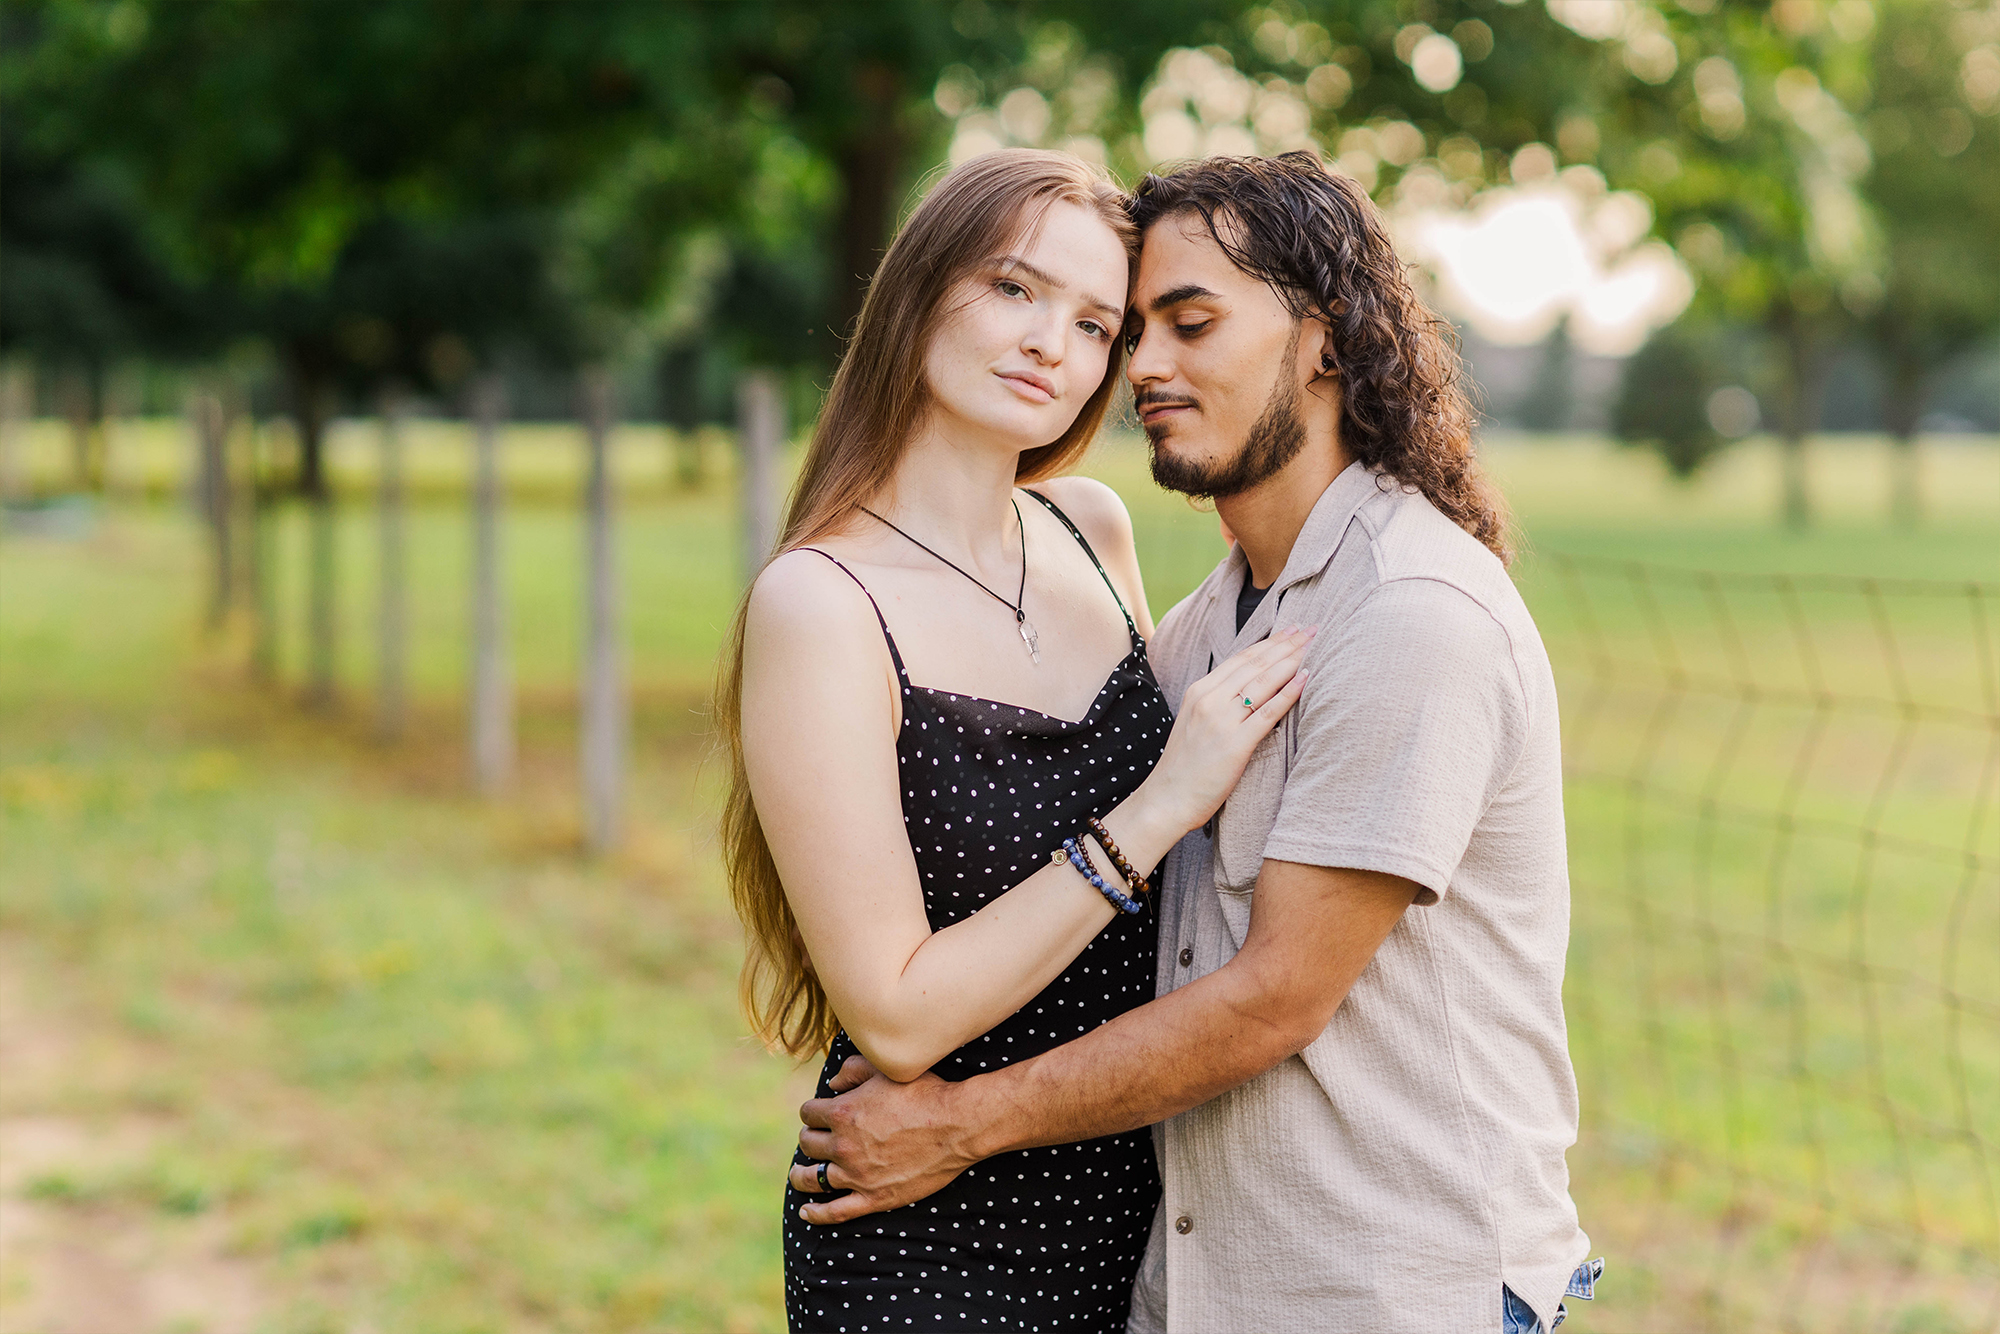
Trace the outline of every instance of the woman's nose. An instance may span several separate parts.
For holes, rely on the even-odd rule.
[[[1023,334],[1020,346],[1023,352],[1046,364],[1055,364],[1061,361],[1063,344],[1063,322],[1052,313],[1033,319]]]

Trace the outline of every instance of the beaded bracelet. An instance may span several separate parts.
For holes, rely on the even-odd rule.
[[[1096,888],[1104,898],[1122,913],[1135,914],[1143,911],[1143,904],[1125,895],[1109,883],[1098,872],[1075,838],[1064,840],[1060,851],[1052,855],[1052,864],[1061,864],[1065,859]]]
[[[1087,827],[1107,853],[1110,859],[1135,895],[1148,893],[1150,887],[1145,878],[1138,875],[1132,865],[1119,848],[1100,819],[1092,815],[1086,819]]]

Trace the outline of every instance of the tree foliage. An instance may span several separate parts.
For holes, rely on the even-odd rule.
[[[1761,391],[1775,406],[1779,432],[1796,446],[1815,427],[1828,364],[1836,343],[1863,332],[1882,353],[1892,385],[1891,417],[1914,421],[1927,372],[1993,329],[2000,311],[1995,282],[2000,206],[2000,7],[1986,0],[1717,1],[1713,3],[1633,6],[1625,38],[1608,39],[1607,56],[1639,29],[1667,34],[1676,54],[1652,80],[1609,58],[1599,68],[1614,85],[1627,72],[1624,91],[1605,94],[1606,166],[1615,181],[1642,188],[1656,203],[1656,229],[1676,246],[1699,279],[1695,321],[1755,328],[1774,345]]]
[[[1913,435],[1930,381],[1938,370],[2000,329],[2000,8],[1960,10],[1903,1],[1885,6],[1874,37],[1875,108],[1866,121],[1872,152],[1871,170],[1862,182],[1867,201],[1883,224],[1882,293],[1864,323],[1865,334],[1881,355],[1889,386],[1887,417],[1892,434]]]
[[[1622,443],[1654,448],[1676,478],[1689,479],[1727,442],[1709,421],[1707,404],[1722,382],[1716,333],[1694,320],[1681,320],[1656,332],[1627,363],[1613,414],[1613,432]]]
[[[1992,0],[1776,0],[1544,0],[1296,0],[1270,5],[1164,0],[1140,14],[1112,0],[935,0],[538,3],[534,0],[116,0],[0,0],[0,87],[10,114],[0,126],[0,222],[11,278],[0,294],[0,342],[53,356],[60,346],[203,356],[235,336],[263,340],[285,368],[302,422],[391,378],[446,393],[471,366],[513,356],[558,366],[655,349],[664,381],[718,411],[733,365],[831,366],[881,248],[918,183],[969,132],[1097,154],[1127,176],[1161,162],[1179,124],[1211,146],[1317,143],[1386,200],[1450,203],[1507,180],[1517,150],[1537,142],[1653,199],[1656,227],[1700,277],[1699,320],[1753,326],[1788,350],[1765,385],[1786,431],[1804,434],[1829,347],[1864,326],[1890,359],[1929,365],[1992,328],[1996,108],[1973,97],[1999,42]],[[1222,71],[1208,91],[1175,85],[1174,70]]]

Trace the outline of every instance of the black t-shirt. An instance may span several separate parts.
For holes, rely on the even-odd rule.
[[[1250,571],[1246,565],[1242,586],[1236,602],[1236,629],[1240,632],[1268,592],[1268,587],[1260,588],[1254,585]]]

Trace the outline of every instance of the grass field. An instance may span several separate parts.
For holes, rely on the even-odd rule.
[[[200,535],[172,502],[184,445],[161,423],[119,438],[111,503],[79,537],[0,536],[0,1226],[0,1331],[242,1332],[781,1329],[775,1206],[802,1077],[744,1041],[732,994],[737,944],[708,839],[717,778],[705,759],[703,698],[736,588],[727,485],[677,493],[658,433],[623,436],[621,544],[635,704],[630,842],[621,856],[593,865],[576,856],[572,693],[579,637],[574,435],[526,427],[509,436],[508,570],[525,756],[517,790],[490,805],[466,796],[460,750],[467,537],[460,433],[420,427],[411,444],[414,731],[394,750],[366,740],[373,569],[366,428],[347,428],[334,452],[342,491],[343,707],[325,716],[297,706],[303,522],[280,516],[281,684],[250,685],[240,623],[211,639],[198,632],[205,578]],[[1776,531],[1773,456],[1747,447],[1685,489],[1647,459],[1585,440],[1498,440],[1486,451],[1527,539],[1518,575],[1556,658],[1569,731],[1576,926],[1570,1004],[1586,1131],[1572,1161],[1583,1218],[1613,1266],[1602,1297],[1566,1329],[1986,1329],[1993,1323],[1991,1163],[1951,1134],[1960,1087],[1987,1146],[2000,1139],[2000,909],[1990,734],[1851,703],[1893,690],[1871,608],[1845,592],[1808,593],[1832,724],[1779,698],[1800,679],[1781,607],[1754,586],[1731,594],[1759,702],[1686,687],[1730,672],[1729,648],[1701,586],[1663,586],[1649,614],[1621,573],[1590,565],[1566,580],[1562,554],[1708,569],[2000,582],[2000,450],[1990,441],[1927,446],[1928,525],[1915,535],[1886,528],[1886,454],[1875,441],[1823,442],[1815,453],[1822,522],[1805,536]],[[1131,502],[1156,613],[1193,586],[1222,551],[1212,518],[1150,490],[1137,450],[1114,442],[1091,461]],[[1946,602],[1896,597],[1888,614],[1911,699],[1993,713],[1973,635]],[[1831,738],[1805,762],[1796,814],[1876,833],[1862,880],[1853,839],[1803,837],[1775,873],[1770,829],[1715,813],[1778,805],[1808,734]],[[1859,993],[1835,971],[1780,967],[1773,939],[1799,958],[1864,956],[1891,983]],[[1944,1041],[1938,975],[1955,942],[1958,1037]],[[1960,846],[1985,872],[1940,871],[1905,847]],[[60,468],[57,434],[39,426],[30,448],[38,476]]]

